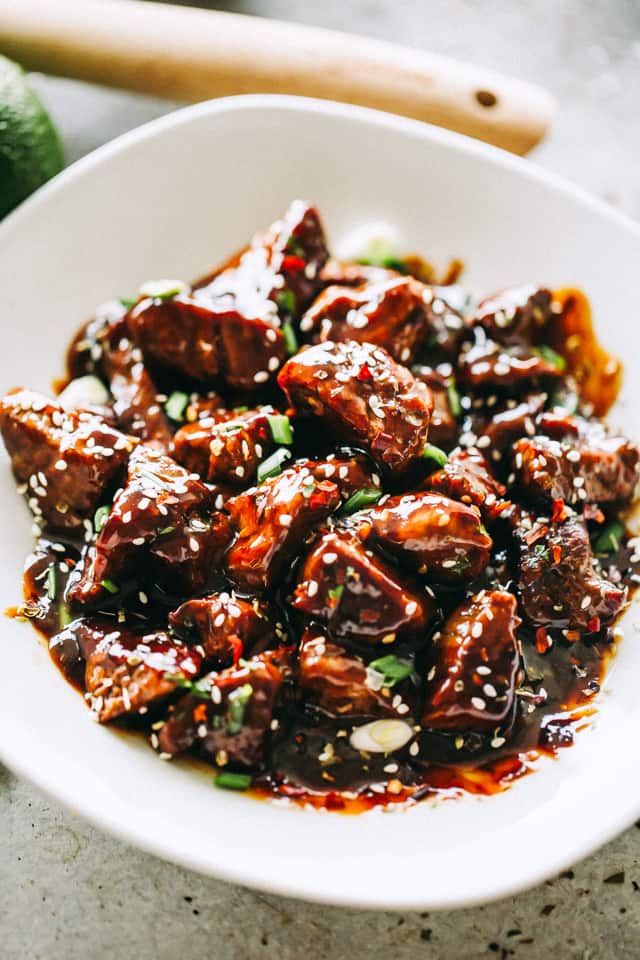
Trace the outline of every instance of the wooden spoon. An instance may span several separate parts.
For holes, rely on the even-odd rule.
[[[0,0],[0,51],[32,69],[175,99],[196,101],[224,95],[251,93],[284,93],[324,98],[371,107],[444,126],[523,155],[542,138],[554,114],[554,102],[548,93],[532,84],[434,54],[349,34],[254,17],[128,0]]]

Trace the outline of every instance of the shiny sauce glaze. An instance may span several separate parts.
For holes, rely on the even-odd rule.
[[[497,793],[570,744],[589,720],[618,638],[617,622],[638,583],[640,552],[623,519],[635,496],[639,462],[637,446],[599,421],[618,395],[622,367],[595,339],[587,300],[580,291],[518,286],[476,302],[459,284],[457,262],[440,281],[419,258],[378,257],[377,262],[345,263],[330,259],[318,213],[298,200],[276,224],[193,287],[170,280],[144,286],[137,297],[101,307],[69,347],[69,374],[56,401],[19,389],[0,400],[0,426],[18,484],[34,515],[36,543],[24,576],[24,604],[7,613],[31,622],[47,641],[52,659],[100,722],[147,737],[159,756],[207,763],[218,786],[346,813],[417,803],[424,798]]]

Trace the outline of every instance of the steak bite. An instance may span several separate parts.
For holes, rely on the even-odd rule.
[[[406,368],[395,363],[386,351],[379,347],[350,341],[342,343],[328,342],[307,348],[288,361],[283,368],[278,379],[296,413],[316,415],[326,428],[338,438],[365,447],[380,465],[397,473],[404,471],[421,456],[428,431],[433,402],[429,389],[422,383],[418,382]]]
[[[315,626],[305,630],[301,640],[297,680],[297,686],[311,702],[331,718],[374,717],[389,717],[406,718],[410,714],[415,716],[418,695],[412,661],[389,657],[404,676],[399,683],[388,679],[382,671],[374,666],[368,666],[362,658],[330,640],[324,632]],[[382,659],[373,663],[377,665],[384,663]]]
[[[536,502],[561,499],[570,505],[584,501],[590,503],[625,503],[633,498],[637,487],[639,454],[638,447],[622,437],[608,434],[601,425],[574,420],[567,425],[577,428],[578,436],[569,434],[562,440],[539,435],[519,440],[513,447],[516,478],[529,498]],[[542,417],[543,422],[549,422],[548,418]]]
[[[323,535],[307,557],[302,568],[300,580],[295,590],[294,608],[308,617],[326,624],[331,636],[341,640],[369,645],[415,639],[423,635],[434,616],[436,607],[434,598],[418,584],[402,582],[396,570],[367,550],[357,537],[348,531],[337,530]]]
[[[504,345],[534,345],[544,341],[546,328],[554,318],[551,307],[552,301],[551,291],[531,284],[505,289],[481,301],[471,317],[471,326],[482,328],[491,340]]]
[[[337,485],[327,480],[318,481],[306,467],[288,469],[227,502],[227,506],[238,535],[227,555],[227,570],[230,577],[241,589],[251,592],[269,590],[285,572],[292,559],[300,550],[306,538],[341,503]]]
[[[478,342],[459,357],[457,369],[457,379],[463,387],[475,393],[484,394],[492,394],[496,392],[516,397],[523,392],[537,386],[551,386],[562,379],[563,375],[561,366],[542,355],[523,348],[504,348],[492,341]]]
[[[86,412],[68,411],[41,395],[27,390],[17,389],[6,394],[0,401],[0,428],[16,479],[27,486],[29,504],[36,517],[42,517],[50,527],[61,530],[77,528],[92,515],[106,491],[114,484],[123,472],[136,441],[105,424],[101,418]]]
[[[375,283],[365,283],[359,286],[330,286],[319,295],[305,314],[300,323],[301,332],[310,333],[312,342],[347,341],[367,342],[384,348],[396,361],[406,364],[412,362],[421,346],[430,338],[434,338],[441,321],[439,314],[432,313],[433,290],[411,277],[393,276]],[[462,329],[462,318],[455,316],[457,328]]]
[[[429,442],[445,450],[449,450],[456,445],[459,429],[451,402],[453,381],[451,376],[446,377],[437,370],[427,366],[418,365],[411,369],[416,379],[426,384],[432,394],[434,406],[429,427]]]
[[[220,672],[208,674],[185,696],[170,708],[167,720],[152,738],[152,743],[163,753],[170,756],[183,752],[196,744],[200,753],[219,766],[257,767],[263,762],[271,725],[282,685],[290,669],[290,653],[284,648],[278,651],[266,652]]]
[[[339,490],[341,498],[346,501],[359,491],[380,491],[381,480],[370,459],[363,455],[354,455],[350,457],[331,454],[324,460],[319,461],[311,460],[300,461],[299,465],[306,466],[315,478],[319,480],[330,480],[336,484]]]
[[[187,425],[178,430],[174,437],[172,452],[176,460],[188,469],[197,473],[206,481],[212,483],[227,483],[244,486],[254,480],[259,462],[271,453],[275,446],[270,420],[276,413],[270,406],[260,410],[252,410],[237,414],[231,412],[224,417],[208,418]]]
[[[427,477],[424,484],[429,488],[468,505],[478,507],[485,523],[489,523],[497,518],[504,509],[509,505],[509,501],[504,499],[507,491],[506,487],[495,479],[490,472],[487,462],[481,452],[473,447],[465,450],[457,450],[452,453],[443,468]]]
[[[131,455],[127,483],[117,494],[94,544],[87,552],[80,577],[69,590],[69,601],[79,604],[90,603],[119,588],[121,580],[139,569],[155,540],[171,527],[180,527],[189,515],[202,513],[210,504],[212,494],[204,485],[171,459],[148,447],[142,446]]]
[[[574,516],[562,523],[540,524],[522,524],[515,530],[520,543],[520,555],[518,589],[522,611],[528,620],[535,626],[567,628],[598,632],[601,626],[609,624],[621,610],[626,598],[626,590],[606,579],[595,565],[586,525],[582,519]]]
[[[431,665],[427,674],[427,685],[422,725],[430,729],[448,732],[489,734],[509,721],[515,706],[515,692],[520,671],[520,653],[515,631],[520,624],[515,596],[507,592],[483,590],[467,600],[447,618],[440,634],[434,635]]]
[[[87,658],[85,674],[86,699],[100,723],[105,723],[125,714],[144,713],[149,705],[165,698],[175,690],[179,681],[190,681],[200,672],[202,657],[197,651],[174,641],[167,633],[162,631],[140,635],[112,621],[99,621],[104,636]]]
[[[489,450],[496,459],[502,459],[502,455],[515,441],[524,436],[533,436],[536,432],[535,418],[542,411],[547,398],[545,393],[536,393],[525,398],[519,403],[508,401],[513,406],[508,406],[502,411],[494,413],[479,437],[479,444],[485,449]]]
[[[188,600],[169,615],[169,627],[182,633],[195,635],[202,647],[207,658],[214,658],[224,666],[236,664],[240,658],[273,645],[276,633],[270,622],[268,607],[255,601],[251,603],[227,591],[201,598]]]
[[[489,562],[492,539],[483,528],[477,507],[471,507],[441,495],[426,492],[384,498],[382,505],[362,513],[363,531],[367,541],[379,544],[383,549],[393,554],[403,563],[423,574],[433,583],[453,584],[470,581],[479,576]],[[366,528],[369,523],[371,532],[367,537]]]

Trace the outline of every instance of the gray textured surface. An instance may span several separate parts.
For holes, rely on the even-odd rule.
[[[565,875],[527,893],[481,908],[454,913],[396,915],[351,911],[302,904],[205,879],[142,854],[106,837],[0,768],[0,959],[5,960],[74,960],[88,956],[165,960],[211,956],[219,960],[318,957],[335,960],[360,956],[468,960],[485,957],[554,958],[561,960],[636,960],[640,955],[640,831],[635,828]],[[429,48],[499,68],[548,85],[562,105],[554,133],[536,153],[538,162],[576,181],[636,217],[640,217],[640,115],[636,107],[640,82],[640,4],[635,0],[356,0],[325,0],[322,4],[292,0],[256,0],[225,5],[237,11],[264,14],[357,31]],[[169,109],[167,104],[44,78],[37,81],[64,135],[70,160],[112,137]],[[522,855],[535,855],[535,837],[523,837]]]

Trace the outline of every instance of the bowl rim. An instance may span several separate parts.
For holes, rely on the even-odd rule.
[[[438,895],[396,895],[391,891],[333,891],[329,883],[314,881],[313,872],[289,877],[286,872],[274,872],[254,865],[250,857],[241,862],[212,863],[207,851],[185,850],[165,837],[159,839],[152,828],[141,830],[139,822],[132,826],[83,793],[79,799],[73,785],[56,777],[52,768],[41,769],[19,750],[10,735],[0,738],[0,758],[10,769],[102,830],[149,853],[207,875],[284,896],[349,907],[398,910],[463,908],[508,896],[531,887],[586,856],[638,819],[640,798],[631,797],[613,820],[595,826],[544,860],[544,865],[531,867],[489,885],[485,892],[456,897],[450,890]],[[541,184],[553,192],[577,201],[579,205],[618,225],[640,241],[640,224],[581,188],[527,160],[477,140],[435,126],[380,111],[330,101],[284,95],[254,94],[220,98],[180,108],[125,133],[72,164],[32,195],[0,223],[0,246],[13,229],[34,215],[57,193],[130,147],[201,117],[260,109],[342,118],[403,133],[442,145],[455,153],[481,158],[502,169],[516,171],[522,179]]]

